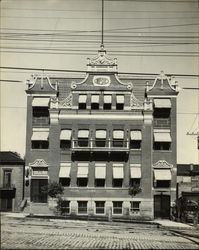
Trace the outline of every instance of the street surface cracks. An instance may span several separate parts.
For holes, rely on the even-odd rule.
[[[199,249],[198,230],[188,230],[190,236],[186,235],[186,230],[182,230],[183,234],[181,234],[181,230],[172,230],[161,228],[159,228],[155,225],[129,223],[111,222],[81,221],[69,220],[37,219],[21,218],[19,219],[2,216],[1,221],[1,249]]]

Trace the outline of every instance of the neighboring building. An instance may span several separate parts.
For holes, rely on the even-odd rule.
[[[177,167],[177,198],[186,197],[186,199],[196,201],[198,204],[199,206],[199,165],[195,164],[178,164]]]
[[[0,152],[0,210],[3,211],[15,211],[19,210],[19,207],[24,197],[24,167],[25,163],[23,159],[16,153],[12,152]]]
[[[108,58],[105,51],[102,47],[97,56],[89,60],[87,73],[84,78],[66,78],[51,76],[36,76],[33,80],[28,82],[27,98],[27,129],[26,152],[26,179],[25,196],[34,203],[47,202],[47,197],[40,190],[50,181],[60,181],[65,188],[64,193],[65,198],[68,202],[68,213],[72,215],[109,216],[128,218],[140,218],[148,220],[158,217],[168,218],[170,214],[170,208],[176,197],[176,97],[178,93],[176,84],[171,84],[170,80],[163,74],[154,79],[133,78],[128,76],[118,76],[116,59]],[[131,195],[135,185],[140,186],[142,191],[135,195]]]

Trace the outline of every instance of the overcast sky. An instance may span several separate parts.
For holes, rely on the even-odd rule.
[[[1,31],[2,35],[1,46],[1,66],[10,67],[19,67],[86,70],[86,59],[96,54],[101,42],[101,0],[1,0]],[[199,75],[198,57],[199,24],[198,0],[176,0],[160,1],[156,0],[150,1],[136,0],[124,1],[105,1],[104,42],[108,55],[118,59],[118,68],[120,72],[130,72],[134,73],[141,72],[158,74],[162,69],[167,74]],[[26,80],[30,78],[32,71],[1,69],[1,80],[12,80],[21,82],[1,81],[1,151],[6,150],[18,151],[23,157],[25,153],[26,119]],[[177,100],[177,155],[178,163],[199,163],[199,150],[197,150],[197,136],[187,136],[186,132],[199,132],[199,91],[182,89]],[[180,87],[190,87],[199,88],[199,79],[194,77],[175,77]]]

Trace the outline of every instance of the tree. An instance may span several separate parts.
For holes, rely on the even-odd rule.
[[[46,186],[42,187],[42,191],[43,193],[47,193],[51,198],[56,198],[60,195],[63,194],[64,188],[61,184],[54,181],[55,182],[51,182]]]
[[[131,185],[133,186],[130,186],[129,190],[129,194],[134,196],[142,191],[142,190],[139,183],[135,182]]]

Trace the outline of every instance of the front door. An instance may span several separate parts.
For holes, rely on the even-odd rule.
[[[47,186],[48,184],[48,180],[46,179],[32,179],[31,182],[31,201],[41,203],[46,203],[47,201],[47,193],[42,192],[42,187]]]
[[[161,218],[166,219],[170,218],[170,196],[168,195],[155,195],[154,198],[154,217],[157,218]]]

